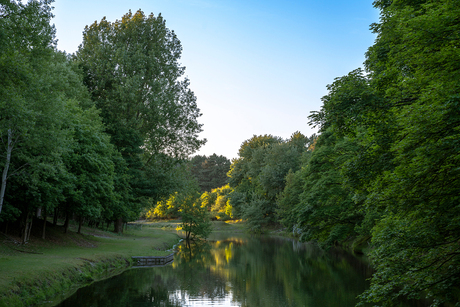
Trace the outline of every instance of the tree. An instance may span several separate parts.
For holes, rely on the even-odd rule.
[[[377,269],[369,290],[362,297],[370,302],[394,300],[401,296],[418,297],[424,294],[434,298],[435,307],[444,302],[458,302],[459,272],[460,256],[458,242],[460,226],[459,196],[456,189],[459,185],[459,122],[459,90],[460,70],[455,63],[460,59],[459,42],[460,23],[458,19],[460,7],[457,1],[440,1],[401,1],[389,2],[379,1],[375,4],[381,11],[381,22],[373,25],[374,32],[378,34],[376,44],[368,50],[366,64],[377,87],[385,93],[397,126],[397,132],[389,150],[393,156],[394,169],[386,172],[372,184],[367,202],[369,207],[377,203],[385,209],[383,217],[373,229],[373,242],[377,249],[372,253]]]
[[[174,171],[178,162],[197,150],[205,141],[197,138],[202,126],[196,120],[201,115],[196,103],[196,97],[189,87],[189,80],[183,77],[185,68],[179,62],[182,49],[180,42],[174,32],[168,29],[162,16],[156,17],[152,14],[146,17],[139,9],[134,15],[130,12],[115,22],[109,22],[105,18],[85,28],[83,35],[83,42],[75,56],[84,71],[84,80],[96,105],[100,110],[112,142],[120,152],[128,165],[131,191],[134,200],[141,205],[147,205],[151,198],[158,200],[174,191],[174,184],[166,173]]]
[[[320,134],[315,148],[301,172],[303,184],[303,192],[299,198],[300,202],[294,210],[297,220],[297,227],[302,229],[301,239],[306,241],[315,240],[324,246],[328,247],[349,237],[358,235],[356,229],[360,224],[363,218],[359,205],[353,201],[353,191],[346,185],[342,171],[343,165],[356,155],[358,146],[346,138],[338,138],[330,129]]]
[[[231,205],[233,209],[232,211],[234,217],[239,218],[244,217],[246,209],[249,208],[253,198],[257,196],[256,189],[257,184],[256,179],[261,169],[263,163],[264,151],[268,149],[271,146],[283,142],[281,138],[270,135],[264,135],[258,136],[254,135],[252,138],[243,142],[239,150],[239,158],[233,160],[228,174],[230,187],[235,190],[229,196]],[[257,210],[249,210],[252,212],[257,212]],[[258,218],[258,221],[264,220]]]
[[[276,201],[278,206],[276,213],[279,219],[280,223],[284,226],[289,230],[292,230],[295,235],[298,235],[301,230],[298,224],[298,218],[297,213],[295,209],[300,203],[300,196],[303,191],[303,186],[304,184],[301,170],[294,172],[291,169],[286,176],[286,184],[284,189],[278,196]]]
[[[206,206],[213,216],[214,218],[221,219],[228,219],[233,217],[232,212],[232,206],[230,205],[229,196],[234,190],[227,184],[219,188],[214,189],[210,192],[204,192],[201,196],[201,202],[203,206]]]
[[[190,162],[192,175],[196,178],[200,187],[201,192],[210,191],[213,189],[220,187],[226,184],[228,179],[227,174],[230,169],[231,162],[226,157],[219,155],[214,154],[208,157],[198,155],[193,157]]]
[[[69,119],[69,124],[72,131],[72,141],[71,150],[64,156],[64,160],[72,179],[65,191],[66,200],[62,207],[66,213],[65,231],[67,231],[69,220],[72,214],[76,214],[79,219],[79,224],[78,233],[80,233],[83,219],[89,219],[96,220],[100,218],[104,207],[109,206],[116,201],[114,193],[114,164],[112,156],[116,155],[114,147],[110,142],[109,137],[105,132],[99,113],[94,107],[86,110],[82,110],[77,107],[70,109],[73,118]]]
[[[272,222],[277,222],[277,198],[285,188],[286,182],[286,177],[289,171],[295,172],[300,169],[302,154],[308,150],[308,146],[314,138],[309,139],[300,133],[296,131],[288,141],[271,135],[259,136],[255,136],[251,139],[244,142],[241,147],[239,152],[240,158],[233,161],[229,175],[229,185],[235,189],[229,196],[233,212],[233,215],[242,217],[248,220],[248,224],[255,231],[259,231],[262,224],[266,224]]]
[[[179,194],[179,198],[178,200],[180,204],[179,211],[182,220],[181,225],[182,230],[186,232],[186,240],[200,238],[207,238],[207,237],[211,231],[211,225],[209,213],[206,206],[201,203],[200,193],[196,192],[194,193],[189,193]]]
[[[32,1],[25,5],[20,2],[8,1],[0,4],[1,13],[0,18],[0,47],[2,51],[0,55],[0,132],[1,140],[6,149],[2,160],[2,178],[0,190],[0,214],[2,211],[8,178],[28,165],[23,159],[24,164],[13,163],[14,155],[13,151],[23,144],[34,144],[33,138],[41,136],[34,133],[36,127],[44,124],[44,121],[38,118],[43,111],[50,111],[57,104],[52,101],[52,105],[44,110],[39,109],[44,107],[38,103],[42,95],[42,90],[47,86],[46,82],[42,82],[41,77],[46,77],[46,70],[53,52],[55,30],[49,23],[51,16],[50,0]]]
[[[19,216],[19,226],[23,244],[27,242],[35,213],[40,213],[43,218],[43,239],[45,236],[46,215],[65,200],[64,190],[68,188],[72,180],[64,161],[64,157],[72,148],[73,141],[72,129],[68,124],[74,120],[73,112],[77,113],[84,108],[90,108],[92,104],[87,91],[83,84],[77,68],[71,63],[66,55],[55,50],[54,27],[50,26],[51,12],[51,1],[31,1],[26,4],[13,1],[1,5],[2,15],[0,19],[4,36],[0,37],[2,52],[0,56],[0,74],[2,74],[0,90],[0,137],[6,148],[5,159],[0,162],[3,171],[0,204],[0,212],[5,207],[6,215],[1,212],[0,221],[15,221]]]

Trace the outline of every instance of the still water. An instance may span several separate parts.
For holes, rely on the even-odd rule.
[[[76,306],[114,307],[129,306],[248,306],[254,307],[271,306],[338,306],[342,307],[353,306],[357,303],[356,296],[363,292],[369,285],[366,279],[370,277],[371,270],[368,264],[343,251],[333,250],[326,252],[322,251],[315,246],[281,238],[265,237],[253,237],[238,235],[225,237],[214,237],[206,244],[188,246],[184,243],[178,247],[173,263],[164,267],[130,269],[122,274],[78,290],[75,294],[59,305],[63,307]]]

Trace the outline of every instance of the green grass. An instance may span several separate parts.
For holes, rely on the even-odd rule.
[[[34,237],[25,245],[16,244],[11,239],[16,239],[0,235],[0,270],[1,274],[0,283],[0,306],[25,306],[32,305],[68,290],[76,285],[84,284],[121,271],[131,264],[130,260],[131,256],[157,256],[169,254],[168,250],[180,240],[177,234],[145,225],[148,227],[129,227],[122,236],[97,229],[84,227],[81,234],[76,234],[76,226],[72,226],[67,234],[63,234],[62,227],[47,227],[47,236],[46,240]]]
[[[246,231],[245,224],[242,220],[230,220],[226,221],[212,221],[212,232],[242,232]],[[167,220],[161,219],[163,220],[144,221],[136,223],[137,227],[151,227],[160,229],[165,230],[180,230],[181,220]]]

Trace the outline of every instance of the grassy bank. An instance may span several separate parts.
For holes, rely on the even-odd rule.
[[[72,289],[87,283],[119,273],[131,265],[131,256],[157,256],[169,254],[168,250],[180,240],[176,233],[161,230],[157,227],[152,227],[136,225],[128,228],[123,235],[118,235],[111,232],[92,228],[83,227],[82,234],[76,234],[76,227],[71,227],[67,234],[63,233],[62,227],[48,227],[46,240],[32,236],[28,244],[24,245],[17,244],[18,238],[10,237],[0,234],[0,276],[0,306],[27,306],[39,304],[57,296],[65,295]]]

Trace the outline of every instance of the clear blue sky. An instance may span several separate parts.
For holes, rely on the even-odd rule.
[[[378,21],[378,11],[372,7],[372,0],[333,1],[329,0],[263,1],[253,0],[95,0],[56,0],[54,4],[54,22],[57,30],[58,48],[74,54],[81,42],[84,27],[105,16],[110,22],[121,18],[130,8],[133,12],[140,9],[146,14],[162,15],[165,19],[167,27],[175,31],[183,46],[182,63],[186,68],[186,74],[197,97],[197,103],[203,114],[199,121],[204,124],[201,137],[209,140],[198,153],[203,155],[219,154],[231,159],[235,158],[242,142],[255,135],[268,134],[288,138],[297,130],[308,136],[315,132],[308,125],[308,116],[311,111],[319,110],[322,96],[327,94],[326,85],[362,65],[367,48],[373,44],[375,37],[368,28],[371,23]]]

